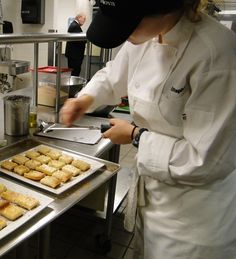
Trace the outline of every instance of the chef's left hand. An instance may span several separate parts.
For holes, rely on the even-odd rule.
[[[114,118],[115,119],[110,119],[110,122],[111,128],[103,133],[103,137],[105,138],[109,138],[114,144],[128,144],[132,142],[131,135],[132,131],[134,127],[131,123],[125,120]]]

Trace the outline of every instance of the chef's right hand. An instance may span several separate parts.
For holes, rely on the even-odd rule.
[[[94,99],[92,96],[88,95],[83,95],[77,98],[71,98],[67,100],[63,106],[60,111],[60,117],[63,124],[70,126],[76,119],[80,119],[92,104]]]

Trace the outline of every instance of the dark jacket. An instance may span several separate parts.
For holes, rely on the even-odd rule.
[[[71,57],[75,59],[77,58],[79,59],[83,59],[84,55],[85,48],[86,42],[86,41],[69,41],[66,43],[65,56],[67,57]],[[70,25],[68,29],[68,32],[71,33],[78,33],[82,32],[82,30],[79,24],[74,20]]]

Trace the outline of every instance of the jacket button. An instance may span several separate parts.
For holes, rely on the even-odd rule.
[[[135,87],[137,90],[140,86],[140,84],[139,83],[135,83]]]

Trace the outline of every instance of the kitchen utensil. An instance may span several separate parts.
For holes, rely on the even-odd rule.
[[[103,133],[109,129],[110,129],[111,125],[109,124],[102,124],[98,127],[99,126],[80,126],[74,125],[76,126],[67,127],[63,125],[60,127],[56,126],[56,124],[52,124],[50,125],[44,122],[42,123],[41,123],[40,127],[43,133],[45,133],[56,130],[61,130],[65,131],[69,130],[86,130],[84,129],[91,130],[100,130],[102,134]]]

